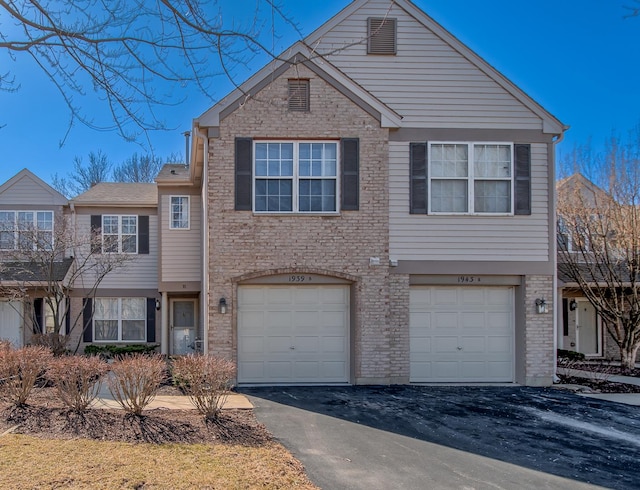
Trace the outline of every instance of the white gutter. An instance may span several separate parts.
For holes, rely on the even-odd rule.
[[[202,276],[201,311],[203,322],[203,353],[208,355],[209,351],[208,339],[209,335],[209,261],[208,202],[207,198],[208,194],[208,135],[206,131],[202,131],[194,125],[194,134],[203,140],[203,169],[201,199],[202,215],[202,223],[201,227],[203,232],[202,239],[202,264],[203,274]]]

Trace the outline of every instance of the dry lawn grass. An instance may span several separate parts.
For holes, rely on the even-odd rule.
[[[83,439],[60,440],[39,438],[20,434],[6,434],[0,437],[0,489],[78,489],[82,488],[99,489],[259,489],[317,489],[307,478],[301,465],[283,446],[272,442],[259,447],[218,444],[134,444],[118,442],[106,442]]]

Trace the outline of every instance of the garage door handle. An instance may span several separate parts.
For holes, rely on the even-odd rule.
[[[463,348],[461,347],[457,347],[457,350],[461,351]]]
[[[290,349],[293,350],[296,348],[293,346],[291,346]]]

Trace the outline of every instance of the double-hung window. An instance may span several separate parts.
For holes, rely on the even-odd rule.
[[[508,143],[445,143],[435,142],[429,144],[429,212],[447,214],[513,214],[513,145]]]
[[[104,253],[126,253],[137,254],[138,217],[134,215],[102,215],[102,245]]]
[[[95,342],[114,342],[137,341],[144,342],[146,338],[146,311],[147,303],[145,298],[95,298],[95,308],[93,316],[94,338]]]
[[[338,142],[263,142],[257,141],[254,148],[254,211],[262,213],[336,213],[338,209]]]
[[[53,211],[11,211],[0,211],[0,250],[48,250],[52,248],[53,244]]]
[[[189,196],[170,196],[170,229],[189,229]]]

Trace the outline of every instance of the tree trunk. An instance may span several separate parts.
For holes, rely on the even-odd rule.
[[[640,343],[639,345],[631,346],[627,347],[623,346],[620,347],[621,364],[622,370],[628,373],[632,372],[635,368],[635,366],[638,349],[640,347]]]

